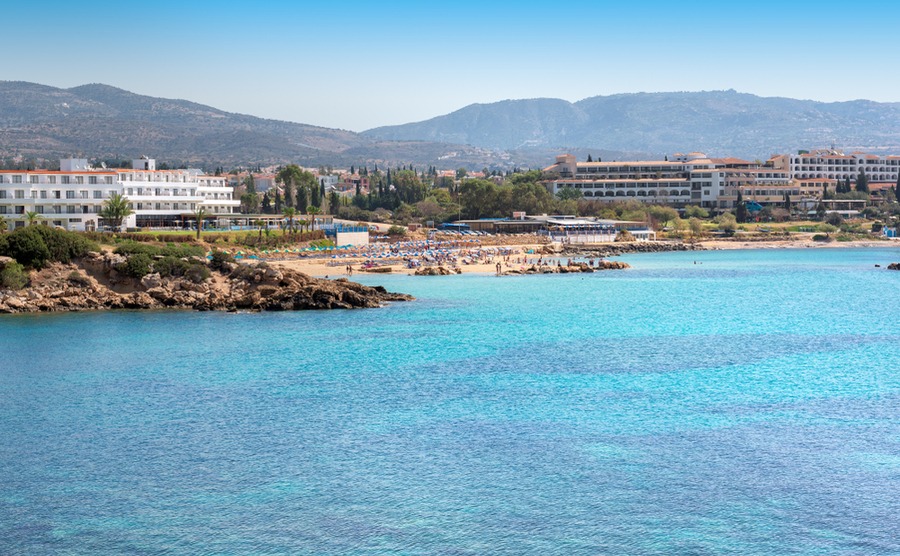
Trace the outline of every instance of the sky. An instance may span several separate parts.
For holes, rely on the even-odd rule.
[[[429,119],[475,103],[546,97],[576,101],[593,96],[625,93],[735,89],[740,92],[833,102],[863,98],[883,102],[900,102],[900,42],[896,37],[900,2],[769,1],[568,1],[339,1],[183,1],[33,0],[3,7],[1,80],[33,82],[63,88],[99,82],[143,95],[190,100],[232,112],[354,131]]]

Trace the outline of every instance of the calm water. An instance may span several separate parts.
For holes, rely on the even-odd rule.
[[[322,313],[232,314],[178,312],[19,316],[0,318],[0,554],[900,554],[900,273],[873,266],[900,260],[900,249],[676,253],[625,257],[635,268],[627,272],[533,277],[364,277],[366,281],[415,294],[420,300],[379,310]]]

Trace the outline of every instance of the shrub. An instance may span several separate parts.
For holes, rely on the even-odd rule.
[[[23,265],[18,263],[13,262],[5,265],[0,272],[0,287],[17,290],[22,289],[27,284],[29,279]]]
[[[208,265],[213,269],[221,271],[227,263],[234,263],[235,261],[234,257],[230,254],[219,250],[214,250],[211,255],[212,257]]]
[[[185,277],[196,283],[200,283],[210,278],[211,273],[208,267],[203,264],[191,264],[184,274]]]
[[[206,251],[204,247],[200,245],[192,245],[168,243],[160,249],[160,253],[164,256],[168,256],[180,258],[199,257],[204,257]]]
[[[90,284],[89,278],[76,270],[73,270],[68,277],[68,281],[73,284],[79,286],[86,286]]]
[[[48,226],[35,226],[35,228],[44,241],[50,253],[50,260],[64,263],[68,263],[74,258],[84,257],[88,252],[99,250],[99,246],[94,242],[89,240],[80,234],[59,229]]]
[[[389,236],[405,236],[407,232],[405,228],[401,226],[391,225],[387,232]]]
[[[116,269],[123,274],[136,278],[141,278],[150,273],[152,261],[150,256],[144,253],[136,253],[129,256],[128,257],[126,262],[117,265]]]
[[[26,266],[39,269],[43,267],[51,258],[51,254],[39,230],[39,226],[29,226],[20,228],[9,234],[6,240],[6,247],[2,254],[13,258],[18,262]]]
[[[147,255],[149,257],[153,257],[161,254],[161,250],[159,247],[149,244],[139,243],[133,240],[124,240],[115,248],[115,253],[123,255],[127,257],[139,254]]]
[[[614,240],[616,242],[631,242],[635,241],[635,238],[631,232],[623,229],[618,232]]]
[[[158,273],[164,277],[170,276],[174,277],[183,276],[191,264],[179,258],[173,257],[164,257],[160,259],[153,261],[152,265],[153,271]]]

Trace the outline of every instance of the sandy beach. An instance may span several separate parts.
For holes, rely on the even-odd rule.
[[[309,256],[311,257],[291,257],[266,260],[272,266],[290,268],[315,277],[335,278],[382,273],[413,275],[416,269],[411,267],[400,257],[377,261],[376,271],[367,271],[364,266],[368,260],[362,256],[339,258]],[[507,254],[491,253],[492,249],[499,250],[499,246],[483,246],[481,251],[474,249],[461,249],[454,253],[458,262],[424,263],[425,266],[441,266],[452,270],[459,269],[461,273],[496,274],[496,263],[501,262],[503,271],[523,268],[530,265],[540,257],[542,245],[530,243],[501,246]],[[701,241],[697,244],[707,250],[765,249],[856,248],[900,248],[900,241],[887,241],[827,242],[813,241],[808,238],[745,241],[720,239]],[[563,264],[568,255],[544,255],[544,257],[563,258]],[[347,267],[352,267],[352,274]],[[620,244],[606,244],[611,246]]]

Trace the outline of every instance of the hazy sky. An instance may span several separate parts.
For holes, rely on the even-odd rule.
[[[154,0],[141,2],[86,0],[80,2],[30,0],[3,7],[1,80],[22,80],[63,87],[100,82],[150,96],[186,99],[229,111],[355,131],[431,118],[472,104],[515,98],[555,97],[572,101],[614,93],[733,89],[754,94],[831,101],[864,98],[880,101],[900,102],[900,41],[897,37],[900,2],[768,1],[739,2],[673,1],[444,1],[184,1]]]

